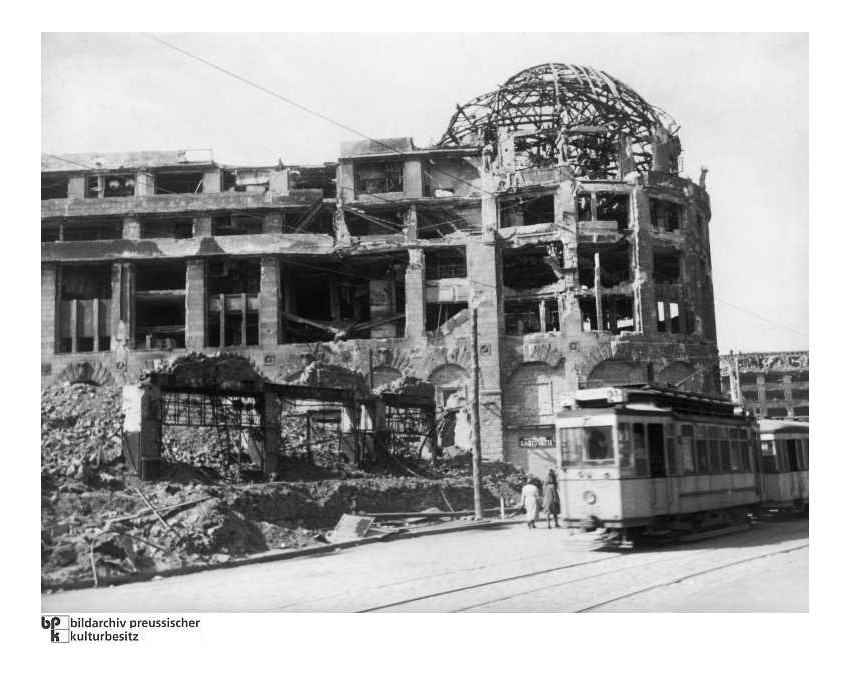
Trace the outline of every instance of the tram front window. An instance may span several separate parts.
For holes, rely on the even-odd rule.
[[[586,437],[586,447],[584,457],[586,462],[594,464],[605,463],[613,463],[614,459],[614,450],[611,432],[611,427],[589,427],[584,429]]]
[[[567,428],[561,430],[561,442],[562,462],[563,468],[585,465],[614,465],[614,452],[612,426],[591,426],[582,428]]]

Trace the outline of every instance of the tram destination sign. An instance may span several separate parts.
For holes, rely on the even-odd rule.
[[[550,448],[555,447],[555,442],[554,437],[547,435],[540,435],[536,436],[521,436],[519,439],[519,448]]]

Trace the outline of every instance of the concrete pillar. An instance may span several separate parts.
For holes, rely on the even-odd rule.
[[[479,360],[480,372],[480,421],[482,457],[491,460],[504,458],[500,356],[500,342],[504,323],[499,274],[497,267],[500,260],[492,230],[488,233],[485,229],[481,240],[473,239],[467,244],[467,263],[470,303],[478,303]],[[486,196],[482,202],[489,201]]]
[[[405,213],[404,216],[404,227],[403,227],[405,238],[408,242],[415,242],[418,238],[418,219],[415,205],[411,205]]]
[[[499,226],[498,207],[496,196],[490,193],[482,195],[482,228],[483,232],[492,232],[497,230]]]
[[[421,162],[418,158],[404,161],[403,176],[403,189],[405,198],[417,198],[422,197],[423,191],[423,180]]]
[[[136,172],[135,179],[134,195],[138,196],[155,195],[155,179],[154,175],[148,172]]]
[[[141,238],[142,221],[137,215],[128,215],[123,218],[122,238],[128,240],[137,240]]]
[[[207,308],[205,277],[205,265],[203,259],[194,259],[187,262],[186,273],[186,324],[185,341],[187,349],[201,350],[205,345],[206,336],[206,306]]]
[[[334,236],[337,245],[343,245],[350,244],[351,240],[351,237],[346,224],[343,209],[338,202],[337,208],[335,210],[333,220]]]
[[[124,416],[123,429],[123,447],[126,460],[142,480],[154,480],[159,476],[161,461],[161,438],[162,428],[161,417],[162,395],[159,387],[149,384],[142,385],[126,385],[122,387],[122,411]]]
[[[352,161],[341,161],[337,168],[337,197],[345,202],[349,202],[355,200],[354,180],[354,166]]]
[[[203,175],[203,193],[216,193],[221,192],[222,182],[221,171],[218,169],[205,171]]]
[[[634,249],[632,253],[634,300],[635,331],[647,334],[653,334],[657,332],[657,322],[655,287],[653,281],[653,266],[652,237],[650,221],[650,209],[648,196],[643,189],[638,189],[633,193],[634,235]]]
[[[594,286],[595,304],[596,326],[597,331],[602,331],[604,327],[602,304],[601,271],[600,258],[600,254],[597,250],[594,254]]]
[[[259,342],[261,346],[276,346],[279,342],[280,312],[280,272],[279,259],[274,256],[265,256],[261,258],[259,312]]]
[[[425,319],[425,295],[424,262],[423,250],[419,248],[409,248],[408,252],[409,260],[405,275],[405,296],[406,314],[405,337],[424,337],[426,324]]]
[[[42,365],[51,364],[56,348],[56,326],[58,306],[58,268],[56,264],[42,264],[41,269],[41,359]]]
[[[507,127],[501,127],[498,131],[498,141],[499,161],[500,169],[505,172],[515,172],[516,166],[514,138],[510,131]]]
[[[193,237],[205,237],[212,236],[212,216],[196,216],[193,220]]]
[[[262,233],[270,233],[279,234],[283,232],[284,217],[282,212],[268,212],[263,215]]]
[[[82,175],[78,175],[76,176],[71,176],[68,181],[68,198],[86,198],[86,177]]]
[[[280,414],[281,405],[279,396],[273,393],[266,392],[264,396],[263,411],[263,428],[264,436],[263,441],[264,445],[263,456],[263,472],[265,477],[269,478],[277,472],[281,448],[281,437]]]
[[[110,349],[114,352],[123,349],[122,353],[128,348],[134,348],[134,332],[133,301],[135,289],[135,265],[130,263],[113,263],[112,268],[112,294],[110,308],[110,327],[111,345]]]

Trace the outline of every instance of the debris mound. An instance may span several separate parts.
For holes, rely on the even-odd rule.
[[[74,584],[105,583],[140,574],[164,572],[190,566],[218,563],[276,549],[299,549],[328,541],[328,535],[343,514],[421,512],[432,507],[458,511],[472,508],[471,460],[468,454],[434,465],[418,458],[390,459],[387,466],[363,470],[348,462],[331,440],[322,441],[319,429],[312,432],[313,460],[283,457],[280,482],[250,482],[222,467],[216,432],[208,428],[166,427],[163,432],[163,474],[157,482],[142,482],[125,468],[121,445],[122,421],[120,388],[82,383],[61,383],[42,390],[42,491],[41,536],[42,586],[48,590]],[[498,506],[499,496],[517,497],[524,477],[512,465],[500,463],[484,463],[485,506]],[[298,430],[282,431],[298,443]]]
[[[115,480],[116,468],[122,457],[121,437],[123,420],[121,409],[120,389],[115,386],[98,386],[91,384],[66,382],[49,387],[42,392],[41,405],[41,464],[42,482],[54,487],[70,480],[81,481],[95,485],[101,483],[106,485]]]

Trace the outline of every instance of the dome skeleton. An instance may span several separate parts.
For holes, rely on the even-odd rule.
[[[633,156],[636,170],[645,171],[652,169],[652,145],[674,135],[679,127],[668,114],[648,103],[628,86],[603,72],[580,66],[549,63],[523,70],[510,78],[495,90],[475,98],[463,106],[459,105],[438,145],[444,147],[474,143],[492,144],[497,140],[500,128],[514,135],[517,154],[524,154],[530,166],[547,166],[566,161],[573,165],[577,175],[602,178],[615,173],[619,154],[627,153]],[[569,139],[569,157],[559,157],[559,146],[565,139]]]

